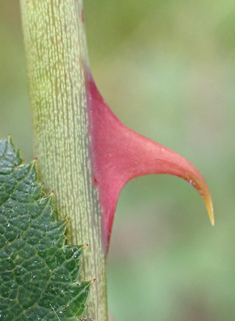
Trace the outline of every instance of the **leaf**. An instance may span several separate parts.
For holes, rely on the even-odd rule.
[[[65,245],[65,239],[66,221],[56,221],[56,216],[52,206],[53,195],[41,198],[42,188],[37,180],[36,161],[29,164],[23,164],[18,152],[13,145],[10,136],[7,140],[0,140],[0,319],[5,321],[42,320],[52,321],[65,320],[74,321],[83,314],[89,291],[92,282],[79,282],[78,278],[82,253],[85,246],[79,246]]]

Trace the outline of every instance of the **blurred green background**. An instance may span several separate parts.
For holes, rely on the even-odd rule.
[[[176,321],[235,321],[235,198],[235,143],[235,0],[147,0],[143,1],[129,0],[85,0],[85,16],[91,67],[95,79],[103,95],[114,111],[124,123],[133,129],[180,153],[196,165],[207,180],[213,197],[215,210],[215,227],[211,228],[203,200],[195,190],[183,180],[164,175],[141,177],[130,182],[123,190],[118,204],[108,260],[108,285],[109,309],[116,321],[143,320]],[[33,157],[32,136],[23,41],[18,0],[0,1],[0,138],[10,133],[25,159],[29,160]]]

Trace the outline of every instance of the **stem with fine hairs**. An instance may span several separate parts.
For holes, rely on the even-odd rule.
[[[90,244],[84,252],[82,275],[82,280],[97,279],[90,292],[86,317],[93,318],[97,321],[107,321],[107,306],[106,283],[105,254],[102,248],[101,227],[101,210],[98,198],[98,192],[92,178],[92,169],[89,155],[90,139],[88,124],[87,99],[86,94],[84,65],[88,65],[87,49],[83,19],[82,0],[21,0],[22,21],[25,44],[30,97],[34,135],[35,153],[38,158],[39,177],[45,184],[45,192],[55,191],[55,203],[59,219],[70,218],[68,238],[68,244]]]

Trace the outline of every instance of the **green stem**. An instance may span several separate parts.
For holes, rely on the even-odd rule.
[[[56,206],[59,219],[70,217],[69,243],[80,244],[89,243],[89,248],[85,250],[82,275],[82,280],[89,280],[95,278],[96,282],[91,291],[86,316],[97,321],[107,321],[106,274],[105,258],[102,247],[101,238],[101,211],[98,199],[98,193],[92,178],[91,161],[89,157],[89,149],[90,139],[88,125],[87,105],[85,87],[85,79],[83,66],[88,64],[87,50],[82,11],[82,0],[21,0],[22,19],[25,42],[31,106],[34,132],[35,150],[39,160],[38,165],[41,180],[45,183],[45,192],[55,191]]]

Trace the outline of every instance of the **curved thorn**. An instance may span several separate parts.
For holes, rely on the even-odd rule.
[[[209,189],[205,180],[196,167],[183,157],[175,152],[133,131],[120,122],[105,102],[99,92],[89,71],[87,74],[87,95],[89,112],[91,139],[92,143],[91,156],[93,164],[94,183],[98,186],[100,202],[102,209],[102,223],[104,248],[107,254],[109,244],[114,215],[119,194],[123,186],[132,179],[139,176],[151,174],[169,174],[183,178],[196,188],[203,198],[205,202],[212,225],[214,225],[214,220],[213,207]]]

